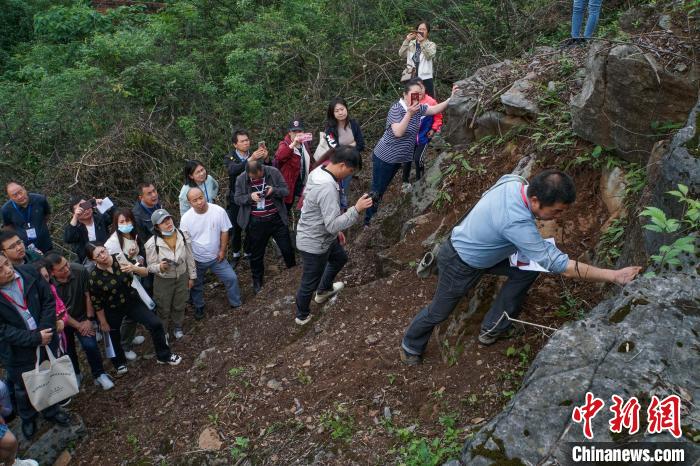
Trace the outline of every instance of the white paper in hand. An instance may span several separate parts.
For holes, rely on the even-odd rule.
[[[529,260],[524,254],[520,252],[516,252],[509,257],[510,266],[517,267],[522,270],[527,271],[546,272],[550,272],[549,270],[541,266],[537,262]],[[554,238],[546,238],[545,241],[555,244]]]
[[[114,206],[113,202],[108,198],[110,197],[105,197],[100,204],[96,206],[98,211],[103,214],[108,211],[108,210]]]
[[[105,356],[108,358],[112,358],[116,357],[116,355],[112,343],[109,332],[101,332],[103,337],[104,338],[102,338],[105,343]]]

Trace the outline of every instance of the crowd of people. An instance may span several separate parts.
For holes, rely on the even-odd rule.
[[[253,151],[250,133],[240,128],[232,134],[232,149],[223,159],[229,181],[226,207],[219,205],[219,183],[199,160],[187,160],[183,168],[183,185],[178,197],[179,220],[165,209],[153,181],[138,183],[132,207],[113,206],[110,200],[81,195],[70,196],[62,241],[73,253],[70,259],[56,252],[48,223],[53,212],[45,195],[30,192],[16,180],[6,184],[7,201],[2,207],[3,228],[0,234],[0,358],[7,379],[0,387],[3,417],[13,411],[22,419],[21,430],[27,440],[35,437],[37,412],[29,401],[21,374],[34,368],[39,346],[69,356],[79,383],[83,380],[76,344],[76,337],[87,360],[94,383],[106,391],[116,386],[103,363],[103,350],[118,377],[128,372],[128,363],[138,358],[133,348],[146,340],[138,332],[139,325],[149,332],[158,364],[179,365],[183,356],[172,352],[170,342],[184,338],[188,302],[195,319],[206,318],[204,281],[208,271],[221,280],[232,313],[242,305],[237,266],[242,259],[249,260],[253,293],[265,290],[265,259],[271,242],[288,269],[296,266],[299,257],[303,266],[293,316],[297,326],[311,321],[311,300],[322,305],[346,286],[337,278],[347,261],[345,231],[362,219],[367,229],[396,173],[402,169],[403,192],[411,191],[410,174],[415,165],[416,181],[423,175],[426,147],[442,127],[442,115],[450,101],[436,102],[432,80],[435,45],[427,39],[431,27],[423,22],[403,42],[400,52],[412,69],[404,83],[402,95],[389,109],[383,134],[371,152],[371,189],[352,204],[348,196],[353,176],[362,166],[365,141],[360,124],[350,116],[349,106],[343,98],[334,98],[327,107],[327,121],[316,151],[312,151],[312,137],[300,119],[293,119],[273,155],[262,140]],[[638,266],[617,270],[599,269],[573,260],[539,235],[534,219],[557,219],[575,201],[575,188],[568,174],[548,169],[529,182],[517,176],[504,176],[454,227],[438,253],[439,282],[433,299],[409,324],[400,347],[401,359],[411,366],[420,363],[433,328],[448,317],[460,299],[488,272],[509,277],[484,320],[477,341],[485,346],[509,335],[527,291],[540,273],[510,265],[508,257],[517,250],[552,273],[584,279],[624,284],[636,277]],[[69,413],[55,404],[41,411],[45,419],[60,425],[69,424]],[[2,422],[0,453],[13,460],[10,433]]]

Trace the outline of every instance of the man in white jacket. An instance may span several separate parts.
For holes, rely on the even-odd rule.
[[[372,205],[372,199],[365,194],[343,214],[340,208],[340,188],[338,182],[353,173],[360,163],[360,153],[352,146],[339,146],[331,156],[329,165],[319,167],[312,171],[306,183],[303,206],[297,227],[296,244],[303,261],[303,270],[301,282],[296,297],[297,308],[295,322],[300,325],[310,322],[310,303],[312,294],[316,292],[315,301],[320,305],[344,288],[343,282],[332,282],[348,260],[343,246],[344,239],[340,233],[358,221],[361,213]]]

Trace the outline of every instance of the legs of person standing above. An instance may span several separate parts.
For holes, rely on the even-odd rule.
[[[490,309],[482,321],[479,339],[480,343],[488,345],[494,343],[498,338],[506,333],[512,323],[504,316],[504,312],[511,317],[516,318],[519,314],[527,292],[539,275],[539,272],[524,271],[510,265],[507,259],[486,270],[487,273],[509,277],[501,288]]]
[[[66,325],[64,331],[66,338],[66,352],[71,360],[72,365],[77,378],[80,379],[81,370],[79,360],[77,353],[75,340],[75,336],[80,334],[72,327]]]
[[[210,268],[213,273],[221,280],[225,287],[228,301],[231,307],[236,308],[242,305],[239,286],[237,275],[228,261],[224,259],[224,260],[220,262],[214,261]]]
[[[136,330],[137,324],[132,320],[128,318],[124,318],[121,325],[120,329],[121,339],[121,345],[124,350],[128,360],[132,360],[136,359],[136,354],[132,350],[133,342],[136,335]]]
[[[405,184],[410,183],[410,175],[412,166],[412,162],[404,162],[402,165],[402,183]]]
[[[417,314],[406,331],[401,346],[403,352],[410,356],[419,357],[424,353],[434,327],[448,318],[459,302],[473,286],[477,284],[484,271],[479,269],[473,268],[461,261],[451,243],[448,239],[442,244],[437,257],[439,273],[438,284],[433,299],[429,305]],[[414,363],[418,363],[419,359],[414,358]]]
[[[86,356],[93,378],[96,379],[105,372],[102,362],[102,357],[95,336],[86,336],[80,335],[77,331],[75,333]]]
[[[433,78],[428,78],[430,79],[423,79],[423,84],[425,88],[426,94],[427,94],[434,98],[435,96]]]
[[[188,286],[189,277],[185,274],[177,278],[164,278],[157,276],[155,277],[153,298],[156,304],[156,310],[165,330],[166,335],[169,331],[172,318],[172,327],[174,335],[178,338],[182,338],[182,329],[184,318],[184,314],[187,298],[189,293]]]
[[[372,181],[371,185],[372,191],[378,196],[380,201],[396,173],[402,166],[402,164],[391,164],[383,161],[373,154],[372,159],[373,163],[372,170]],[[369,225],[371,218],[375,215],[378,210],[379,205],[376,203],[366,210],[364,222],[365,225]]]
[[[323,275],[328,260],[329,252],[321,254],[313,254],[302,251],[300,251],[302,259],[302,266],[303,270],[300,285],[296,295],[296,322],[302,324],[308,322],[310,311],[310,304],[313,294],[317,289]]]
[[[593,35],[597,27],[600,12],[602,3],[602,0],[588,0],[588,16],[585,29],[584,36],[585,39],[590,39]]]
[[[573,0],[572,12],[571,25],[571,37],[575,39],[581,37],[581,29],[583,20],[583,16],[585,7],[585,0]]]

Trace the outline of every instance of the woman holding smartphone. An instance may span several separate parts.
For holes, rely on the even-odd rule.
[[[403,96],[391,106],[386,121],[384,133],[374,149],[372,159],[372,181],[371,186],[374,203],[366,212],[364,223],[367,227],[377,211],[379,202],[390,184],[397,171],[402,168],[404,163],[412,161],[418,133],[420,128],[421,117],[434,115],[446,111],[450,98],[440,103],[432,106],[420,104],[421,85],[414,81],[409,81],[404,84]],[[453,86],[452,96],[458,88]]]
[[[364,137],[359,124],[356,120],[349,117],[348,106],[345,100],[339,96],[331,100],[327,109],[327,118],[325,130],[325,138],[329,147],[334,149],[341,145],[348,145],[356,148],[360,154],[364,151],[365,145]],[[353,175],[349,175],[341,181],[341,193],[340,197],[341,209],[346,210],[348,206],[347,203],[347,193]]]
[[[433,59],[436,54],[436,44],[428,39],[430,31],[430,24],[425,21],[419,23],[415,31],[410,32],[406,37],[401,46],[399,52],[399,57],[406,57],[407,65],[402,78],[402,82],[406,81],[414,77],[422,79],[425,86],[426,93],[434,98],[433,71]]]
[[[118,376],[127,373],[126,359],[121,343],[120,327],[123,319],[126,315],[135,321],[144,325],[150,333],[156,353],[158,363],[176,365],[181,362],[181,357],[171,352],[166,340],[163,325],[161,321],[154,312],[150,311],[140,298],[132,284],[134,274],[143,277],[148,274],[147,269],[131,263],[123,259],[119,262],[120,255],[110,255],[105,247],[101,243],[91,242],[86,245],[87,256],[97,265],[90,273],[89,285],[90,297],[98,318],[101,331],[109,333],[115,355],[112,359],[112,363],[116,367]]]
[[[154,228],[154,234],[147,242],[145,246],[148,265],[148,271],[154,274],[154,282],[153,286],[156,309],[163,323],[164,328],[167,335],[171,317],[173,324],[173,335],[177,340],[184,336],[183,325],[186,303],[191,289],[197,276],[189,233],[181,231],[175,227],[172,216],[164,209],[155,210],[151,217]]]

